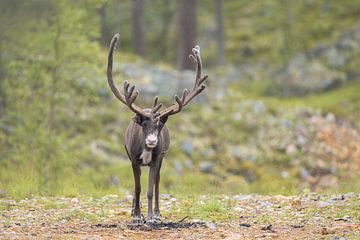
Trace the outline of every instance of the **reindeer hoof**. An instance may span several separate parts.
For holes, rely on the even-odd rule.
[[[141,217],[133,216],[131,219],[131,224],[135,225],[139,225],[143,224],[143,221]]]
[[[155,217],[151,218],[148,218],[146,221],[146,223],[152,224],[156,224],[161,222],[161,219],[159,219]]]
[[[154,217],[153,217],[156,222],[162,222],[161,216],[159,215],[154,215]]]

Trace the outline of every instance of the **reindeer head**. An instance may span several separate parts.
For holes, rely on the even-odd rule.
[[[144,109],[144,112],[150,115],[151,116],[145,116],[140,114],[136,114],[133,119],[134,122],[141,126],[143,135],[145,140],[144,141],[145,145],[147,149],[152,149],[156,147],[158,142],[159,137],[159,133],[160,133],[168,118],[167,116],[163,117],[160,117],[157,112],[156,114],[157,108],[161,108],[161,104],[158,105],[157,102],[158,98],[156,96],[155,98],[153,108],[149,109]]]
[[[108,58],[107,78],[110,87],[115,96],[131,110],[136,114],[133,121],[142,126],[142,130],[145,138],[145,144],[147,148],[152,149],[158,144],[158,137],[161,130],[170,115],[173,115],[181,111],[183,107],[187,105],[192,99],[202,92],[205,88],[204,82],[208,76],[206,75],[202,77],[201,74],[202,66],[200,54],[200,46],[195,46],[192,50],[193,54],[189,56],[196,64],[196,68],[195,83],[191,91],[184,89],[181,97],[174,95],[175,103],[158,113],[162,106],[162,103],[157,103],[159,97],[155,97],[153,105],[151,109],[143,109],[135,104],[135,101],[139,93],[138,91],[134,91],[136,86],[130,86],[129,81],[124,81],[123,94],[115,85],[112,77],[113,55],[113,51],[120,36],[117,32],[114,36],[110,44],[110,48]]]

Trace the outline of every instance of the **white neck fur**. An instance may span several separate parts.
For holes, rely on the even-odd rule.
[[[140,157],[142,159],[142,163],[143,165],[147,165],[151,162],[152,158],[152,149],[150,149],[150,150],[144,149]]]

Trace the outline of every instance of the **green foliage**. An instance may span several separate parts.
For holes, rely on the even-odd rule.
[[[269,85],[271,83],[267,83],[255,81],[247,84],[237,84],[232,86],[235,91],[244,91],[243,97],[246,99],[251,99],[256,98],[264,102],[273,110],[277,109],[280,106],[286,109],[291,109],[297,107],[309,106],[315,108],[320,109],[324,112],[332,112],[337,116],[349,119],[356,125],[358,124],[360,110],[359,105],[360,98],[358,93],[360,88],[360,82],[358,78],[341,87],[330,90],[324,93],[311,94],[304,97],[298,97],[284,98],[264,96],[265,90]]]
[[[330,42],[344,31],[353,28],[358,24],[358,20],[354,16],[360,12],[360,5],[358,1],[346,0],[339,4],[334,1],[324,1],[320,0],[312,1],[275,0],[273,1],[225,1],[224,5],[226,32],[227,39],[226,46],[227,59],[231,62],[236,62],[255,63],[264,62],[268,64],[283,65],[292,57],[299,52],[303,52],[313,47],[320,42]]]
[[[120,61],[144,64],[143,60],[131,54],[131,17],[130,13],[131,1],[116,1],[96,0],[74,1],[67,0],[51,1],[2,1],[0,20],[0,99],[5,102],[5,112],[0,114],[0,195],[20,199],[38,195],[62,195],[73,197],[81,195],[127,194],[133,190],[133,179],[131,167],[123,148],[123,135],[132,113],[115,101],[108,88],[105,78],[106,51],[98,44],[100,23],[98,16],[99,10],[105,3],[108,9],[107,22],[112,24],[109,28],[121,32],[121,49],[128,52],[121,55]],[[264,96],[265,90],[273,83],[252,81],[241,83],[237,82],[229,88],[228,95],[220,101],[211,101],[206,105],[193,105],[167,123],[172,132],[172,145],[162,170],[161,191],[192,197],[205,191],[212,194],[227,193],[275,193],[290,194],[299,190],[299,173],[292,164],[292,159],[281,150],[259,141],[267,136],[257,134],[270,126],[267,121],[273,117],[295,122],[296,115],[286,114],[287,110],[303,106],[310,106],[349,119],[359,127],[359,82],[355,80],[340,88],[324,93],[300,98],[282,99]],[[324,1],[224,1],[227,60],[233,63],[263,63],[279,66],[297,53],[304,51],[320,42],[331,41],[345,29],[353,28],[358,20],[359,4],[355,1],[329,2],[329,6],[324,6]],[[161,66],[169,67],[176,55],[175,1],[157,0],[147,4],[145,17],[148,31],[148,62],[163,61]],[[215,44],[212,36],[215,26],[212,14],[214,10],[210,0],[199,3],[199,24],[204,27],[199,29],[199,41],[206,49],[203,57],[207,67],[215,62]],[[215,198],[189,207],[189,214],[200,217],[206,216],[216,218],[224,215],[229,205]],[[87,215],[81,212],[70,212],[63,219],[93,219],[93,215]],[[198,167],[203,160],[215,164],[210,173],[204,173]],[[265,111],[259,113],[254,110],[254,97],[265,103]],[[183,150],[183,143],[191,142],[193,150],[190,154]],[[348,64],[345,70],[351,71],[359,65],[358,60]],[[45,201],[44,208],[64,207]],[[287,178],[280,177],[280,171],[291,169]],[[142,184],[146,186],[147,170],[142,173]],[[176,162],[183,166],[183,171],[173,170]],[[184,167],[183,163],[190,159],[193,167]],[[343,189],[358,190],[360,186],[354,185]],[[213,72],[226,71],[221,67]],[[122,79],[121,74],[117,74],[116,79]],[[284,109],[284,114],[279,113],[279,108]],[[278,123],[277,128],[285,132]],[[164,47],[159,50],[159,43]]]

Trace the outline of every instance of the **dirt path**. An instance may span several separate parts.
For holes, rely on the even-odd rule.
[[[106,196],[102,198],[66,198],[62,197],[50,198],[35,198],[18,201],[6,199],[0,200],[0,239],[152,239],[293,239],[330,239],[335,240],[360,239],[360,197],[356,194],[350,193],[345,195],[309,195],[300,197],[296,196],[270,196],[248,195],[226,196],[200,196],[195,199],[177,199],[168,195],[162,197],[161,202],[163,210],[164,222],[160,225],[147,225],[135,226],[129,225],[131,197],[121,198],[114,195]],[[181,221],[185,216],[186,220]]]

